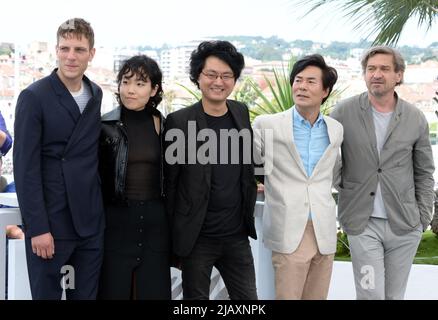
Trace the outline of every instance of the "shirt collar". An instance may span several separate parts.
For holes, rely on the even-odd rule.
[[[308,120],[303,117],[302,116],[296,109],[294,105],[293,108],[293,116],[294,122],[298,122],[301,124],[308,124],[310,127],[310,124]],[[325,123],[323,116],[320,111],[320,114],[319,112],[318,117],[314,124],[314,126],[318,127],[323,123]]]

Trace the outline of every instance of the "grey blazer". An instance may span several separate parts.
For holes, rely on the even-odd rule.
[[[397,102],[379,158],[371,106],[367,92],[340,102],[331,114],[333,118],[338,120],[344,126],[344,140],[341,148],[342,154],[342,160],[341,179],[338,188],[339,193],[338,214],[341,225],[348,234],[357,235],[363,232],[373,211],[374,197],[379,180],[390,227],[393,232],[398,235],[406,234],[422,225],[424,231],[431,221],[434,196],[434,162],[429,137],[428,123],[422,112],[414,106],[396,96]]]

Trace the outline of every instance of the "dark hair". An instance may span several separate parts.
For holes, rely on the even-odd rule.
[[[338,77],[336,69],[327,65],[324,59],[321,55],[317,54],[313,54],[304,57],[298,60],[294,65],[290,75],[290,83],[292,87],[295,78],[297,74],[303,71],[306,67],[310,66],[314,66],[319,68],[322,72],[322,80],[324,90],[329,89],[328,94],[322,101],[323,104],[327,99],[332,91],[333,87],[336,82]]]
[[[198,78],[204,67],[206,59],[211,56],[213,56],[223,61],[230,66],[233,72],[234,78],[236,81],[239,77],[245,65],[243,55],[237,51],[234,45],[227,41],[217,41],[205,41],[200,43],[197,49],[196,49],[191,53],[190,62],[190,80],[199,88]]]
[[[401,84],[403,82],[403,78],[405,69],[405,62],[400,52],[395,49],[388,46],[375,46],[367,50],[363,55],[361,62],[363,74],[365,74],[369,58],[370,58],[377,54],[384,54],[391,55],[393,58],[394,72],[401,72],[401,80],[396,83],[396,86]]]
[[[145,107],[152,107],[156,108],[162,100],[163,91],[162,86],[162,73],[156,61],[153,59],[145,55],[138,55],[130,58],[124,62],[117,76],[118,89],[118,93],[116,95],[118,102],[122,105],[119,92],[120,92],[120,86],[123,76],[131,72],[131,76],[137,76],[143,81],[150,80],[152,88],[158,86],[155,96],[151,97],[150,98]]]
[[[67,35],[73,35],[80,39],[84,36],[88,40],[90,49],[94,48],[94,32],[89,22],[81,18],[73,18],[66,21],[59,26],[57,33],[57,45],[59,42],[59,38],[61,37],[65,38]]]

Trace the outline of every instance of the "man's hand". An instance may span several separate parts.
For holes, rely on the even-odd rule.
[[[264,191],[264,185],[262,183],[258,183],[257,186],[257,193],[263,193]]]
[[[44,259],[52,259],[55,252],[54,240],[50,232],[38,236],[32,237],[31,240],[32,249],[33,253],[40,257]]]
[[[24,234],[21,228],[15,225],[7,225],[6,228],[6,236],[11,239],[24,239]]]

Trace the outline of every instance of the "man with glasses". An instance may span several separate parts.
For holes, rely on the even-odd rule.
[[[192,52],[190,64],[190,78],[202,92],[202,99],[190,107],[180,110],[169,115],[166,123],[166,139],[167,143],[166,158],[166,185],[167,207],[173,226],[173,251],[181,260],[184,299],[209,299],[210,279],[213,266],[218,269],[223,279],[231,299],[257,299],[253,259],[248,237],[256,238],[253,213],[256,197],[256,185],[251,157],[252,134],[247,107],[241,103],[228,99],[244,66],[244,58],[231,43],[224,41],[204,41]],[[185,137],[174,142],[172,137]],[[179,146],[174,153],[173,145]]]

